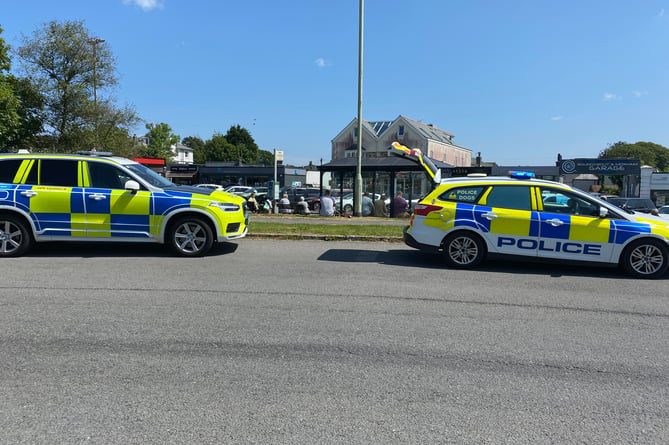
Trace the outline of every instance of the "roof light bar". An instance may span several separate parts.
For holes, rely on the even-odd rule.
[[[508,173],[510,177],[518,179],[529,179],[535,177],[535,175],[533,172],[525,171],[512,171]]]

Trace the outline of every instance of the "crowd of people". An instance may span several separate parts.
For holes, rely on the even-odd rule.
[[[392,202],[392,215],[389,214],[388,204],[386,204],[387,196],[383,193],[375,202],[372,198],[369,193],[365,192],[362,197],[361,208],[362,206],[362,216],[387,217],[391,216],[397,218],[409,217],[409,203],[403,196],[403,192],[398,192]],[[266,212],[270,213],[274,211],[280,214],[290,214],[295,213],[303,215],[308,215],[314,213],[310,208],[304,196],[300,196],[298,201],[293,205],[289,199],[289,195],[284,193],[277,203],[276,209],[274,209],[271,200],[265,198],[262,202],[258,202],[256,191],[252,192],[247,200],[247,206],[250,212],[255,213]],[[326,188],[320,198],[318,214],[321,216],[334,216],[339,214],[336,198],[332,196],[332,191]]]

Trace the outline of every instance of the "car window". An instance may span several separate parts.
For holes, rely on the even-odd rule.
[[[458,187],[450,189],[441,195],[440,195],[438,199],[444,201],[452,201],[470,203],[474,203],[478,200],[482,193],[485,188],[484,186],[468,186],[464,187]]]
[[[597,203],[590,201],[570,192],[554,189],[541,187],[540,192],[543,203],[544,212],[569,214],[570,215],[593,216],[599,216],[599,206]]]
[[[42,159],[40,162],[39,172],[40,172],[39,184],[42,185],[74,187],[78,186],[78,163],[76,160],[54,159]],[[33,170],[36,168],[33,165]]]
[[[22,160],[18,159],[10,159],[6,160],[0,161],[0,182],[7,183],[12,183],[15,177],[16,173],[22,162]]]
[[[530,190],[529,186],[517,186],[495,185],[488,194],[486,200],[486,205],[490,207],[496,207],[521,210],[531,210],[531,205]]]
[[[102,188],[123,189],[127,180],[132,179],[121,170],[114,166],[106,163],[98,162],[89,162],[88,166],[90,177],[90,183],[91,187]]]

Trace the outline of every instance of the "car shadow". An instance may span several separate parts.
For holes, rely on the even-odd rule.
[[[589,264],[585,268],[583,263],[558,263],[542,260],[523,258],[513,258],[491,255],[484,263],[473,270],[484,272],[512,274],[535,275],[549,276],[554,278],[563,276],[572,277],[591,277],[638,280],[615,267]],[[446,269],[457,270],[447,266],[442,256],[438,254],[429,254],[415,250],[400,249],[384,251],[370,251],[362,249],[330,249],[322,254],[317,260],[324,261],[356,263],[376,263],[392,266],[442,270]],[[669,273],[660,279],[669,280]]]
[[[44,243],[38,243],[24,256],[29,257],[77,257],[84,258],[107,257],[122,257],[159,258],[164,257],[187,258],[178,256],[174,253],[166,246],[160,244],[150,243],[127,243],[117,242],[111,243],[99,242],[85,242],[80,243],[64,242],[46,242]],[[239,245],[235,243],[225,242],[215,244],[205,256],[207,257],[227,255],[235,252]]]

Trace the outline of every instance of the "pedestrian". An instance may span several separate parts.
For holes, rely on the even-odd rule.
[[[250,211],[254,213],[258,212],[259,208],[258,201],[257,203],[256,197],[256,193],[257,192],[253,191],[247,200],[247,206],[249,210]]]
[[[320,216],[334,216],[336,204],[334,199],[331,195],[331,191],[328,189],[326,189],[320,199],[320,213],[319,211]]]
[[[393,217],[406,217],[407,215],[408,204],[407,200],[403,198],[403,192],[398,192],[393,202]]]
[[[372,215],[374,211],[374,204],[372,199],[369,195],[369,193],[365,192],[362,197],[361,205],[362,209],[362,216],[372,216]]]
[[[308,204],[305,200],[304,196],[300,196],[300,198],[297,204],[296,205],[297,213],[304,215],[308,215],[310,214],[310,210],[309,209]]]
[[[385,202],[386,198],[386,194],[382,194],[379,199],[374,202],[374,216],[379,217],[388,217],[388,210]]]

